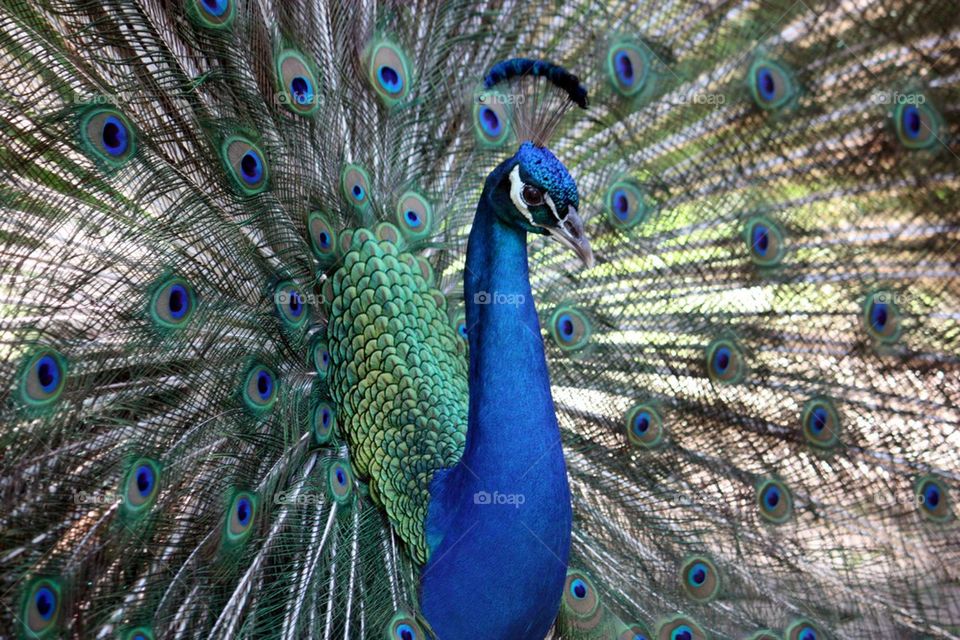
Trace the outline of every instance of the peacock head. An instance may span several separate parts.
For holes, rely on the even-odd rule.
[[[496,184],[488,185],[495,211],[503,222],[528,232],[551,236],[573,250],[588,268],[594,264],[594,256],[583,227],[583,221],[578,213],[579,197],[576,184],[567,169],[547,148],[528,141],[522,144],[516,154],[501,164],[490,176]]]
[[[510,94],[517,98],[511,114],[512,128],[523,142],[514,156],[503,162],[489,177],[486,188],[499,218],[506,223],[529,232],[552,236],[575,251],[588,269],[594,262],[593,252],[583,230],[583,221],[578,212],[579,198],[576,184],[567,169],[545,146],[567,110],[573,105],[587,109],[587,91],[577,77],[562,67],[546,61],[515,57],[493,66],[484,78],[484,85],[488,90],[497,85],[508,84]]]

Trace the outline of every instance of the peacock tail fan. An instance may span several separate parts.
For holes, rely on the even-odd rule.
[[[15,638],[429,638],[432,627],[420,612],[419,580],[432,545],[424,526],[433,475],[461,459],[466,435],[468,350],[463,282],[467,236],[486,175],[521,143],[541,135],[574,176],[596,264],[584,271],[568,248],[536,235],[529,244],[529,264],[568,472],[574,517],[571,551],[554,637],[689,640],[712,638],[960,638],[960,551],[956,501],[960,485],[960,183],[960,69],[958,12],[939,2],[745,0],[633,2],[369,2],[197,0],[9,0],[0,7],[0,599],[0,636]],[[589,87],[590,103],[543,121],[541,70],[551,83]],[[491,291],[491,304],[517,304],[506,292]]]

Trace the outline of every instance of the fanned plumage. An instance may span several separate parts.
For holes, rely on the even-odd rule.
[[[565,585],[552,632],[561,638],[960,638],[960,550],[955,501],[960,480],[960,327],[957,18],[945,4],[876,0],[843,3],[770,1],[349,3],[215,0],[56,0],[42,5],[10,0],[0,6],[0,606],[0,637],[385,637],[412,640],[432,633],[420,606],[423,565],[436,545],[425,523],[434,475],[460,461],[467,432],[468,316],[463,292],[467,239],[487,175],[525,140],[519,92],[492,69],[507,59],[548,60],[576,75],[590,93],[589,106],[550,122],[549,147],[574,177],[596,265],[582,270],[567,246],[536,236],[529,244],[529,275],[540,321],[569,481],[574,523]]]

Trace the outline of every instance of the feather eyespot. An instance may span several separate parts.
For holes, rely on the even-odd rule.
[[[387,635],[390,640],[425,640],[426,636],[421,626],[414,617],[402,611],[396,614],[387,625]]]
[[[930,148],[938,142],[941,128],[941,119],[938,112],[927,102],[925,97],[921,95],[910,95],[911,99],[898,104],[894,112],[894,122],[897,135],[902,145],[911,150]]]
[[[657,640],[706,640],[707,636],[703,629],[692,620],[684,616],[675,616],[661,621],[658,625],[656,636]]]
[[[192,20],[201,26],[213,29],[223,29],[228,27],[234,18],[236,10],[235,0],[188,0],[187,11]]]
[[[410,66],[404,53],[395,45],[387,41],[382,41],[371,46],[370,50],[368,72],[369,80],[376,93],[386,105],[391,106],[402,100],[408,95],[410,88]]]
[[[109,167],[118,167],[129,161],[136,152],[136,139],[133,127],[124,115],[115,109],[103,108],[98,108],[90,111],[82,118],[80,127],[83,146],[98,160]]]
[[[235,494],[230,501],[226,517],[225,527],[226,541],[232,544],[240,544],[247,540],[252,533],[258,506],[258,496],[252,492],[240,491]]]
[[[564,351],[570,352],[582,349],[588,344],[591,334],[591,326],[589,321],[580,310],[569,306],[560,306],[553,312],[549,325],[549,331],[558,347]]]
[[[638,185],[629,180],[618,180],[608,190],[606,199],[608,210],[610,214],[609,219],[611,225],[618,229],[627,230],[643,222],[647,215],[647,208],[643,191]]]
[[[792,76],[786,68],[775,62],[768,60],[759,60],[752,65],[749,74],[749,86],[755,103],[764,110],[779,110],[793,99],[796,90]]]
[[[61,589],[57,580],[44,578],[34,581],[26,592],[22,608],[21,620],[23,621],[25,636],[32,638],[45,638],[55,634],[61,611]]]
[[[571,619],[572,625],[578,629],[590,629],[595,627],[602,621],[602,609],[599,596],[590,577],[582,571],[575,569],[568,569],[562,603],[562,608]]]
[[[288,281],[278,284],[274,293],[274,301],[277,313],[285,324],[293,328],[301,327],[305,323],[309,316],[307,305],[301,289],[294,283]]]
[[[762,516],[767,520],[775,524],[782,524],[792,517],[793,509],[792,495],[786,485],[779,481],[772,479],[767,479],[760,484],[757,489],[757,502]]]
[[[270,369],[263,365],[256,365],[248,372],[244,387],[244,399],[248,407],[255,411],[264,411],[272,407],[276,399],[277,387],[275,375]]]
[[[396,217],[397,223],[404,236],[416,240],[429,236],[432,230],[433,220],[433,212],[430,204],[423,196],[411,191],[403,194],[399,199],[396,210]]]
[[[172,278],[161,283],[155,290],[150,301],[150,316],[154,323],[160,327],[170,329],[184,326],[189,320],[193,312],[194,306],[194,296],[193,291],[189,284],[181,278]]]
[[[331,357],[326,340],[319,340],[314,343],[312,353],[312,359],[313,365],[318,375],[321,379],[325,379],[329,371],[331,361]]]
[[[315,211],[310,213],[308,217],[308,226],[310,237],[310,243],[314,254],[322,264],[328,264],[334,260],[337,252],[337,235],[327,218],[323,213]]]
[[[344,460],[336,460],[330,466],[328,472],[328,485],[330,494],[335,501],[341,504],[347,503],[351,498],[353,491],[353,474],[350,466],[348,462]]]
[[[641,403],[631,408],[626,414],[626,428],[629,441],[634,445],[649,449],[655,448],[663,443],[665,434],[661,414],[651,403]]]
[[[313,412],[313,433],[315,442],[321,445],[326,444],[330,441],[336,427],[336,416],[333,407],[326,401],[318,403]]]
[[[142,458],[137,460],[131,465],[124,481],[123,490],[123,508],[126,512],[134,514],[141,513],[147,510],[152,506],[159,491],[160,471],[157,463],[147,458]]]
[[[706,349],[706,361],[709,377],[714,381],[721,384],[732,384],[740,381],[745,374],[746,367],[743,355],[738,345],[731,340],[725,339],[713,341]]]
[[[343,171],[341,181],[343,192],[348,201],[355,207],[362,210],[369,206],[369,176],[363,168],[357,165],[347,164]]]
[[[880,291],[868,295],[864,303],[863,320],[867,333],[877,342],[883,344],[893,344],[899,339],[901,332],[901,317],[895,294],[888,291]]]
[[[137,627],[139,628],[132,629],[126,632],[123,636],[124,640],[154,640],[155,637],[153,633],[149,628],[143,627]]]
[[[752,260],[759,266],[772,266],[778,264],[783,259],[784,248],[783,232],[776,223],[766,217],[755,217],[748,221],[744,229],[744,236]]]
[[[624,42],[613,45],[608,51],[607,58],[607,71],[614,89],[621,95],[627,97],[635,95],[641,91],[647,83],[650,67],[649,55],[644,49],[630,42]]]
[[[485,91],[477,94],[476,99],[473,104],[473,126],[477,140],[485,147],[499,147],[508,139],[510,131],[509,108],[510,99],[506,95],[496,91]]]
[[[250,141],[237,135],[226,140],[221,149],[223,159],[229,174],[232,178],[235,185],[243,194],[252,195],[262,192],[267,187],[269,171],[263,153]]]
[[[277,74],[282,90],[281,96],[283,101],[290,110],[301,115],[309,115],[315,112],[319,104],[317,97],[317,84],[316,75],[304,57],[295,51],[289,50],[281,53],[277,59]]]
[[[466,341],[468,338],[468,332],[465,317],[461,314],[455,319],[454,323],[454,327],[459,337]]]
[[[66,366],[65,361],[59,353],[50,349],[40,349],[27,358],[20,378],[19,389],[22,400],[28,405],[36,407],[47,405],[56,401],[62,393],[65,383]]]
[[[821,636],[819,629],[808,620],[800,619],[791,623],[787,628],[785,632],[785,636],[786,640],[820,640]]]
[[[938,522],[947,522],[953,518],[953,512],[948,487],[940,480],[931,476],[927,476],[920,479],[916,485],[916,499],[922,515],[931,520]]]
[[[701,556],[695,556],[686,560],[681,567],[681,581],[685,592],[693,599],[699,602],[704,602],[714,599],[720,587],[720,578],[715,566],[709,559]]]
[[[804,436],[808,443],[822,449],[829,449],[839,444],[840,423],[838,414],[830,399],[822,397],[817,397],[806,402],[801,413],[801,423]]]

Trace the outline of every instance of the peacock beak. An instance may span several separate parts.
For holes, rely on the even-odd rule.
[[[586,268],[591,268],[594,264],[594,256],[588,240],[584,233],[583,221],[574,207],[569,206],[567,215],[562,219],[557,227],[547,227],[547,231],[555,238],[576,252]]]

